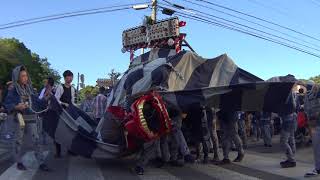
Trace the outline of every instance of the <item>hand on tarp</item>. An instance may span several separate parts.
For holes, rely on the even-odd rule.
[[[69,106],[69,104],[61,102],[62,107],[64,108],[68,108]]]

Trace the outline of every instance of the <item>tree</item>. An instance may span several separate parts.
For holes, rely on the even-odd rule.
[[[59,81],[61,77],[60,77],[58,72],[50,67],[50,64],[46,58],[42,58],[37,54],[30,51],[23,43],[18,40],[14,38],[8,39],[0,39],[0,83],[3,84],[11,80],[11,72],[14,67],[18,65],[25,65],[28,70],[30,74],[33,85],[36,89],[41,89],[43,82],[43,80],[49,76],[53,77],[57,81]]]
[[[315,82],[315,83],[320,84],[320,75],[316,76],[309,79]]]
[[[108,74],[110,79],[112,83],[112,87],[117,83],[118,79],[121,75],[121,73],[119,72],[115,72],[115,69],[112,69],[110,73]]]
[[[97,86],[87,86],[85,87],[80,90],[79,91],[79,98],[81,103],[85,98],[86,93],[87,94],[91,94],[92,96],[93,97],[97,95],[99,90]]]
[[[56,81],[54,82],[59,82],[61,78],[61,76],[60,76],[58,71],[52,68],[51,69],[51,64],[49,63],[47,58],[40,58],[41,66],[43,70],[43,74],[44,74],[51,77]]]

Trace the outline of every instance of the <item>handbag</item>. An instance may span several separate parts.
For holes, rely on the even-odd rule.
[[[24,128],[25,126],[25,122],[24,118],[21,113],[17,113],[16,116],[17,119],[19,123],[20,128]]]

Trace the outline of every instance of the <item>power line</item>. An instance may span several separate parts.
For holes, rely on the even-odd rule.
[[[266,9],[269,9],[275,12],[285,16],[288,16],[288,14],[283,11],[279,9],[274,7],[275,6],[265,4],[258,0],[246,0],[249,2],[262,7]]]
[[[306,50],[300,48],[277,40],[275,39],[270,38],[266,36],[258,34],[254,32],[248,31],[234,26],[230,26],[214,22],[203,18],[179,12],[179,16],[187,18],[193,20],[205,23],[211,25],[227,29],[238,32],[255,37],[261,39],[289,48],[315,57],[320,58],[320,55]]]
[[[59,16],[65,16],[73,14],[89,12],[94,11],[104,10],[108,9],[117,8],[126,7],[136,5],[136,3],[129,3],[131,4],[117,5],[104,7],[98,8],[89,9],[73,11],[69,12],[55,14],[39,17],[32,18],[20,20],[7,23],[3,24],[0,24],[0,28],[2,26],[6,26],[14,24],[23,23],[31,21],[34,21],[42,19],[51,18]]]
[[[209,20],[206,18],[202,18],[198,16],[194,15],[187,14],[180,12],[178,12],[176,13],[182,15],[188,18],[190,16],[198,20],[200,19],[201,21],[211,25],[213,25],[227,29],[235,31],[252,36],[258,38],[271,42],[287,47],[304,53],[307,54],[311,55],[315,57],[320,58],[320,55],[309,51],[293,45],[274,39],[264,35],[259,34],[255,32],[249,31],[245,29],[239,27],[214,20],[213,21]],[[162,7],[160,8],[164,8],[166,7]],[[182,8],[183,10],[186,8]],[[180,8],[179,10],[181,11]]]
[[[9,29],[11,28],[23,26],[43,22],[55,20],[67,18],[81,16],[97,14],[105,13],[110,12],[120,11],[122,10],[131,9],[131,7],[127,7],[125,8],[121,8],[109,10],[105,10],[97,11],[82,13],[68,15],[56,17],[48,18],[34,21],[22,23],[12,25],[3,27],[0,28],[0,30]]]
[[[201,11],[193,9],[188,9],[201,14],[205,14],[207,16],[202,15],[200,15],[201,17],[208,18],[208,16],[215,18],[216,19],[209,18],[210,19],[215,21],[219,23],[225,23],[226,22],[238,25],[261,33],[266,34],[270,36],[284,40],[292,43],[297,44],[304,47],[318,51],[320,51],[320,49],[314,48],[310,46],[294,41],[283,37],[279,36],[273,34],[256,28],[239,23],[234,21],[219,17],[211,14],[205,13]],[[174,6],[170,5],[173,7],[177,9],[181,9],[185,11],[187,8],[183,7],[179,5]],[[220,20],[225,21],[225,22],[218,21]],[[218,18],[219,20],[217,20]]]
[[[43,22],[60,19],[74,17],[78,16],[82,16],[96,14],[111,12],[124,10],[134,8],[135,5],[141,5],[136,3],[135,4],[131,3],[132,4],[117,5],[99,8],[89,9],[76,11],[63,13],[50,15],[39,17],[21,20],[16,21],[0,25],[0,30],[12,28],[22,26],[38,23]],[[124,7],[122,8],[115,8],[117,7]]]
[[[311,0],[312,3],[319,7],[320,7],[320,1],[315,0]]]
[[[216,3],[210,2],[206,0],[196,0],[194,1],[198,1],[214,6],[231,11],[249,17],[262,21],[266,23],[268,23],[282,28],[296,33],[304,36],[317,41],[320,41],[320,39],[317,38],[312,36],[298,31],[286,26],[273,22],[269,20],[264,19],[250,14],[242,12],[238,10],[233,9],[222,5],[220,5]]]
[[[309,42],[296,36],[291,35],[287,33],[285,33],[281,31],[267,26],[253,21],[249,20],[248,19],[237,16],[224,11],[220,10],[210,7],[197,3],[193,2],[189,0],[182,0],[184,1],[197,6],[206,8],[220,13],[223,14],[230,16],[234,18],[242,20],[250,23],[267,29],[278,33],[289,37],[302,42],[306,43],[315,47],[316,47],[320,48],[320,46],[316,44]]]

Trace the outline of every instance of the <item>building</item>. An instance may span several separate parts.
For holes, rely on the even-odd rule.
[[[115,80],[115,82],[111,82],[113,81],[111,79],[103,78],[98,78],[96,82],[98,87],[105,87],[107,89],[111,88],[120,80]]]
[[[108,87],[112,87],[112,83],[111,79],[103,78],[98,78],[96,82],[98,87],[103,87],[107,88]]]

